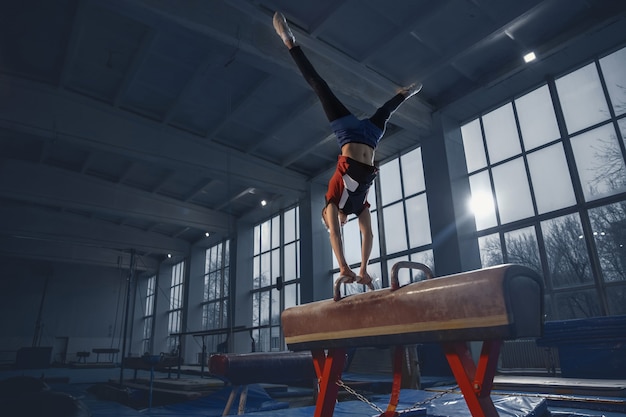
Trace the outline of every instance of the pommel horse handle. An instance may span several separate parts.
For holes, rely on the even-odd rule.
[[[391,272],[391,282],[390,289],[394,291],[400,288],[399,282],[397,277],[399,269],[406,268],[419,269],[425,273],[427,279],[433,279],[433,273],[429,267],[420,263],[408,261],[400,261],[393,265]],[[355,282],[352,278],[345,276],[341,276],[334,282],[334,295],[333,297],[334,301],[338,301],[342,298],[340,293],[341,285],[345,283],[351,283]]]
[[[345,276],[341,276],[335,281],[334,285],[333,300],[338,301],[342,299],[340,290],[341,289],[341,285],[345,283],[353,283],[355,279]]]
[[[403,268],[418,269],[424,272],[426,276],[426,279],[433,279],[433,274],[430,268],[423,264],[415,262],[407,261],[400,261],[393,265],[391,272],[390,289],[394,291],[400,288],[398,277],[398,271]]]

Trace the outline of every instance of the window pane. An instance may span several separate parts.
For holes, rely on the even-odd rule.
[[[528,161],[538,212],[541,214],[562,208],[571,206],[576,203],[569,171],[564,152],[562,143],[559,143],[532,153],[528,154]]]
[[[468,172],[472,172],[478,169],[484,168],[487,164],[479,118],[475,120],[462,126],[461,129],[463,144]]]
[[[259,329],[259,341],[257,346],[257,350],[261,352],[268,352],[270,349],[270,329],[268,328],[262,328],[264,329]]]
[[[422,251],[423,252],[414,253],[410,255],[410,261],[421,263],[427,266],[436,277],[436,273],[434,267],[434,256],[432,250]],[[425,275],[422,271],[416,270],[412,270],[412,279],[414,282],[416,281],[425,279]]]
[[[410,249],[431,243],[431,234],[428,211],[426,194],[421,194],[417,196],[406,200],[407,225],[408,227]]]
[[[261,279],[261,271],[260,260],[260,256],[255,256],[253,259],[253,289],[256,289],[260,287]]]
[[[282,348],[281,344],[280,331],[280,326],[276,326],[271,328],[271,340],[270,347],[271,351],[278,351]]]
[[[491,165],[513,156],[521,153],[521,148],[511,102],[507,104],[483,116],[483,122],[489,158]]]
[[[495,212],[495,206],[488,171],[484,171],[469,177],[471,196],[470,207],[475,219],[476,227],[477,230],[481,230],[498,225]]]
[[[264,291],[260,293],[260,325],[265,325],[269,324],[270,316],[270,291]]]
[[[151,316],[153,313],[154,300],[154,296],[153,295],[149,295],[147,298],[146,296],[145,316]]]
[[[588,201],[626,191],[626,169],[615,131],[612,124],[608,124],[601,127],[577,136],[571,139],[572,147],[585,199]]]
[[[497,204],[502,224],[529,217],[534,214],[528,181],[522,158],[518,158],[510,162],[493,168],[493,178]]]
[[[270,220],[267,221],[261,224],[261,252],[269,251],[270,247],[270,232],[271,234]]]
[[[383,213],[385,229],[385,241],[388,254],[399,252],[407,249],[406,232],[406,223],[403,210],[403,203],[398,203],[383,209]]]
[[[295,242],[296,246],[296,250],[295,248],[296,254],[296,275],[299,279],[300,277],[300,268],[299,268],[301,264],[300,255],[300,242],[299,240]]]
[[[555,81],[566,124],[569,133],[573,133],[607,119],[609,115],[608,108],[603,92],[598,74],[594,62]]]
[[[371,278],[375,289],[379,289],[382,288],[382,277],[381,264],[378,262],[371,264],[368,265],[367,270]]]
[[[269,251],[260,256],[261,257],[260,268],[261,266],[260,275],[260,286],[263,287],[270,285],[271,269],[270,271],[271,266],[270,262],[271,260]]]
[[[589,210],[589,215],[590,221],[604,281],[609,282],[622,281],[626,280],[626,201],[617,203]]]
[[[274,325],[280,324],[280,292],[274,287],[271,291],[271,324]]]
[[[560,135],[553,106],[548,87],[545,85],[520,98],[515,101],[523,142],[526,150],[530,150],[556,139],[560,138]]]
[[[411,283],[412,276],[411,273],[411,269],[407,268],[400,268],[398,272],[397,278],[400,286],[403,286]],[[409,261],[409,257],[405,255],[400,257],[388,260],[388,264],[390,276],[388,277],[391,283],[391,271],[393,267],[396,263],[405,261]]]
[[[299,218],[299,206],[298,206],[294,208],[295,212],[295,225],[296,239],[300,239]]]
[[[257,255],[260,253],[260,226],[255,226],[254,229],[254,238],[253,236],[254,242],[254,254]]]
[[[296,305],[299,305],[299,300],[297,297],[297,289],[299,287],[295,284],[289,284],[291,285],[286,285],[284,288],[284,294],[285,300],[284,298],[285,309]]]
[[[547,255],[549,275],[553,287],[557,288],[578,286],[593,283],[593,277],[581,224],[578,214],[573,214],[541,222],[541,228]]]
[[[626,112],[626,71],[624,70],[626,67],[626,48],[622,48],[622,49],[600,60],[600,63],[602,71],[612,104],[614,110],[617,116]]]
[[[228,300],[226,300],[222,303],[221,314],[221,321],[219,326],[220,328],[227,327],[228,322],[227,317],[228,319]]]
[[[259,313],[260,309],[260,294],[262,293],[255,292],[257,293],[253,293],[253,310],[252,325],[257,328],[260,324],[260,317]]]
[[[520,229],[505,233],[504,235],[507,257],[507,262],[524,265],[538,272],[542,271],[536,235],[534,227],[525,227],[527,228]]]
[[[416,149],[400,157],[402,169],[402,178],[405,196],[409,196],[425,190],[425,184],[423,172],[422,157],[421,147]]]
[[[205,255],[205,268],[204,270],[205,274],[209,272],[212,268],[211,267],[211,248],[210,248],[206,250]]]
[[[203,311],[203,313],[206,320],[204,324],[205,325],[205,329],[209,329],[216,328],[216,304],[214,303],[210,303],[203,306],[204,313]]]
[[[381,195],[383,206],[401,199],[402,195],[400,176],[399,163],[397,159],[395,159],[381,166],[379,174],[381,187]]]
[[[209,263],[209,268],[207,272],[213,271],[217,269],[217,263],[218,253],[217,249],[214,245],[213,247],[209,248],[208,252],[209,254],[209,260],[208,265]]]
[[[151,338],[152,330],[152,317],[147,317],[144,321],[143,339],[147,339]]]
[[[276,282],[276,278],[281,275],[280,274],[281,259],[280,258],[280,250],[275,248],[272,252],[272,265],[271,269],[272,271],[271,280],[269,284],[270,285],[274,285]]]
[[[292,209],[285,212],[284,217],[284,242],[287,243],[291,242],[296,239],[295,220],[295,209]]]
[[[208,275],[207,290],[207,300],[214,300],[219,297],[219,295],[217,291],[218,287],[216,284],[218,274],[216,273],[211,273]]]
[[[343,232],[344,254],[346,261],[349,265],[361,262],[361,238],[357,219],[355,218],[347,222],[343,227]]]
[[[600,315],[600,311],[598,295],[597,291],[593,290],[581,290],[563,293],[558,293],[554,295],[555,300],[551,310],[554,317],[548,318],[551,320],[565,320],[583,318],[596,317]]]
[[[496,265],[500,265],[504,262],[499,234],[493,234],[481,237],[478,240],[479,247],[481,260],[481,264],[483,268]]]
[[[377,206],[376,201],[376,182],[374,181],[371,186],[368,192],[367,197],[367,201],[370,205],[370,211],[374,211],[375,210]]]
[[[272,238],[271,247],[273,249],[279,247],[280,243],[280,216],[276,216],[271,219],[271,240]]]
[[[378,228],[378,212],[371,212],[371,219],[373,238],[373,242],[371,254],[370,258],[378,258],[380,255],[380,238]]]
[[[285,273],[284,280],[287,281],[292,280],[298,278],[296,266],[296,243],[292,243],[285,246],[284,251],[285,260],[284,265],[284,275]]]

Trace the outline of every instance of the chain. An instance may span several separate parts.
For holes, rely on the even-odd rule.
[[[354,396],[361,401],[367,404],[372,408],[378,412],[383,413],[384,413],[384,410],[383,410],[375,404],[370,401],[364,396],[345,384],[342,380],[338,380],[336,383],[338,386],[342,388],[349,393]]]
[[[411,411],[416,409],[421,408],[421,406],[425,405],[445,395],[454,391],[458,388],[458,385],[455,386],[449,389],[442,391],[431,397],[417,402],[410,407],[402,411]]]
[[[367,404],[372,408],[378,412],[383,413],[385,412],[383,410],[364,396],[356,391],[352,388],[345,384],[342,380],[338,380],[336,384],[350,394],[354,396],[359,400]],[[458,385],[440,392],[433,396],[420,401],[415,403],[410,407],[400,411],[403,412],[409,412],[421,408],[421,406],[425,405],[449,393],[453,392],[458,389]]]

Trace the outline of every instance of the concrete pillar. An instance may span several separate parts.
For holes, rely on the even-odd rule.
[[[467,203],[470,193],[459,123],[439,112],[433,115],[434,135],[422,143],[422,151],[425,180],[428,198],[428,206],[432,233],[435,274],[441,276],[477,268],[481,265],[477,240],[470,235],[474,227],[473,218],[468,211]]]
[[[328,233],[321,220],[321,212],[325,204],[325,198],[326,186],[322,184],[311,183],[306,197],[300,204],[301,272],[301,303],[306,303],[332,297],[332,277],[333,259]]]

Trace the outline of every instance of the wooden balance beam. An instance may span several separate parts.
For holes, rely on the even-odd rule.
[[[335,284],[335,299],[319,301],[286,309],[281,317],[285,340],[289,349],[296,351],[311,350],[320,389],[316,404],[315,417],[332,417],[339,387],[338,383],[345,361],[347,348],[373,346],[397,346],[391,400],[384,416],[398,415],[395,411],[399,398],[400,384],[402,345],[432,342],[441,343],[449,364],[473,417],[498,417],[490,396],[502,340],[541,336],[543,327],[543,283],[538,274],[527,267],[509,264],[436,278],[425,265],[412,262],[398,262],[392,269],[390,288],[383,289],[339,298],[340,279]],[[399,287],[397,275],[401,268],[420,269],[426,273],[428,279]],[[468,345],[470,341],[482,342],[482,349],[477,364],[472,358]]]

